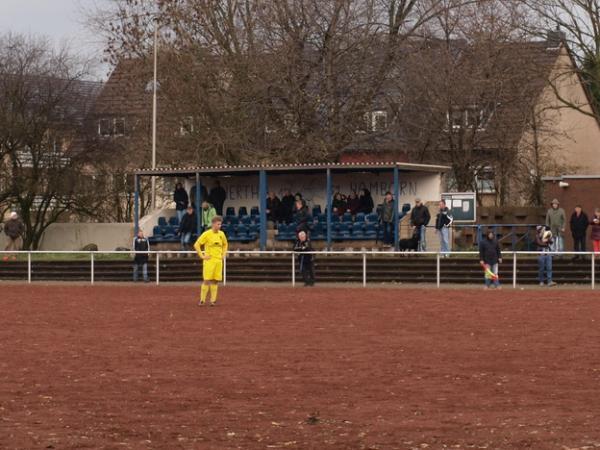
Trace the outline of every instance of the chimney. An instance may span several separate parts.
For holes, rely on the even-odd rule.
[[[564,42],[566,38],[566,34],[558,28],[555,30],[548,30],[546,40],[547,48],[558,48]]]

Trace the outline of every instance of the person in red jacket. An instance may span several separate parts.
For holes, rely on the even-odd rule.
[[[594,215],[590,223],[591,227],[591,237],[593,244],[593,249],[595,254],[600,253],[600,208],[595,208]]]

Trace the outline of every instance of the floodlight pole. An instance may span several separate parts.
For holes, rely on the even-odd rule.
[[[154,45],[153,68],[153,97],[152,130],[152,169],[156,170],[156,146],[157,124],[157,69],[158,35],[158,18],[154,16]],[[156,207],[156,178],[153,174],[151,178],[151,189],[152,193],[151,208],[153,211]]]

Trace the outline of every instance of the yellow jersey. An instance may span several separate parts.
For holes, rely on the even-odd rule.
[[[204,246],[204,252],[212,257],[210,259],[222,259],[227,251],[228,247],[227,239],[223,231],[214,232],[211,228],[201,234],[193,246],[200,256]]]

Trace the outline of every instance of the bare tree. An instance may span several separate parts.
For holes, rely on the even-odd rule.
[[[50,42],[41,38],[29,38],[11,34],[0,37],[0,170],[3,174],[0,195],[1,209],[15,208],[19,210],[26,227],[24,242],[25,248],[37,248],[43,233],[49,225],[73,213],[80,214],[92,213],[94,206],[93,190],[82,175],[83,153],[78,146],[78,130],[82,126],[85,114],[98,84],[82,81],[87,73],[86,66],[71,55],[66,47],[55,51]]]

